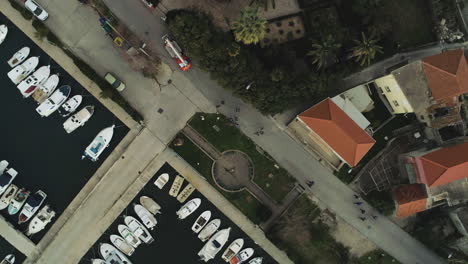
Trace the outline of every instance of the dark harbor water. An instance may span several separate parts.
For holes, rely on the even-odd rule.
[[[187,218],[183,220],[177,220],[176,212],[182,204],[168,194],[175,176],[179,174],[171,167],[166,163],[155,175],[135,198],[126,209],[105,232],[83,258],[80,262],[82,264],[90,264],[92,258],[100,258],[99,249],[99,243],[110,243],[109,236],[112,234],[118,234],[117,226],[124,223],[123,215],[130,215],[140,220],[133,210],[133,203],[139,203],[139,197],[145,195],[150,197],[160,204],[162,213],[155,215],[159,223],[151,233],[156,240],[150,245],[142,244],[138,247],[133,255],[129,258],[133,264],[157,263],[166,264],[185,264],[206,263],[199,260],[197,253],[203,247],[204,243],[199,240],[196,235],[191,229],[192,224],[201,213],[206,210],[210,210],[213,213],[211,219],[221,218],[221,225],[219,230],[230,227],[232,228],[227,242],[221,251],[217,254],[216,258],[208,262],[217,264],[226,263],[220,258],[226,248],[234,239],[243,238],[245,242],[243,248],[252,247],[255,251],[254,256],[264,256],[263,264],[270,264],[277,263],[265,252],[257,245],[243,232],[219,211],[219,210],[196,190],[186,201],[195,198],[201,198],[202,202],[199,208]],[[162,190],[158,189],[153,183],[161,173],[168,173],[170,177],[169,181]],[[181,190],[188,184],[185,180]]]
[[[3,258],[9,254],[13,254],[15,257],[15,263],[22,263],[26,258],[25,256],[7,241],[1,237],[0,238],[0,261],[4,259]]]
[[[83,88],[73,78],[17,28],[0,12],[0,24],[6,24],[9,30],[5,42],[0,45],[0,160],[7,160],[12,168],[16,169],[19,173],[13,183],[20,187],[24,187],[33,192],[42,190],[48,195],[45,203],[51,205],[57,213],[53,221],[55,221],[115,147],[128,132],[128,128],[121,123],[118,119]],[[95,113],[84,127],[79,128],[71,134],[67,134],[61,124],[66,120],[55,113],[46,118],[41,118],[36,112],[37,103],[31,98],[23,99],[17,88],[6,75],[10,68],[6,61],[18,50],[28,45],[31,49],[30,56],[40,56],[39,66],[51,64],[51,74],[58,73],[60,77],[59,85],[69,84],[72,88],[72,96],[78,94],[83,95],[83,102],[79,109],[87,105],[95,105]],[[109,147],[103,153],[98,161],[94,163],[88,160],[81,160],[81,155],[88,144],[92,141],[99,131],[113,124],[116,125],[113,138]],[[11,217],[4,209],[0,213],[19,229],[24,231],[27,227],[27,223],[20,226],[17,225],[17,215]],[[33,236],[32,239],[36,244],[42,237],[51,225],[50,223],[45,230]]]

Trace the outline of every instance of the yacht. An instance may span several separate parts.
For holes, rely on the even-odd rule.
[[[155,217],[145,208],[141,205],[139,204],[135,204],[134,206],[134,210],[135,212],[142,221],[142,222],[145,226],[151,230],[153,230],[156,225],[157,225],[157,221]]]
[[[240,264],[245,262],[253,255],[254,251],[252,248],[248,248],[244,249],[234,256],[229,262],[231,264]]]
[[[135,249],[136,248],[132,247],[129,243],[127,243],[125,239],[118,235],[113,234],[111,235],[110,236],[110,240],[113,245],[123,253],[128,256],[130,256],[134,253]]]
[[[13,56],[7,62],[11,68],[15,67],[21,63],[28,57],[30,52],[30,48],[28,47],[24,47],[20,49],[20,50],[13,54]]]
[[[197,218],[192,226],[192,231],[196,233],[199,233],[202,228],[204,228],[210,219],[211,217],[211,211],[207,210],[200,214],[201,215]]]
[[[6,168],[2,171],[0,171],[0,195],[4,193],[8,187],[16,177],[18,173],[15,169],[11,168]]]
[[[6,256],[5,257],[0,263],[1,264],[14,264],[15,260],[15,256],[12,254],[10,254]]]
[[[40,67],[33,73],[17,85],[17,87],[20,92],[24,98],[31,96],[34,91],[38,88],[38,85],[43,84],[48,78],[50,74],[50,65],[48,66],[44,66]]]
[[[1,26],[0,24],[0,44],[2,44],[6,38],[6,37],[8,33],[8,27],[6,25],[2,24]]]
[[[178,217],[178,219],[184,219],[190,215],[199,207],[201,203],[201,199],[199,198],[194,198],[182,206],[176,213]]]
[[[118,231],[119,233],[132,247],[137,248],[141,243],[140,239],[131,232],[129,228],[125,225],[120,224],[119,226],[118,224]]]
[[[71,133],[78,128],[84,125],[91,117],[94,113],[94,109],[96,108],[92,105],[88,105],[67,119],[63,124],[64,129],[67,133]]]
[[[169,174],[165,173],[162,174],[158,177],[154,183],[159,189],[161,189],[165,186],[169,179]]]
[[[203,242],[204,242],[210,238],[218,229],[220,227],[221,221],[220,219],[215,219],[211,221],[210,221],[201,231],[198,236],[199,239]]]
[[[113,136],[114,129],[115,125],[106,128],[100,131],[90,144],[86,148],[82,157],[83,160],[85,157],[89,158],[93,162],[97,161],[99,157],[102,153],[108,146]]]
[[[239,239],[234,240],[223,253],[221,257],[225,262],[229,262],[242,248],[244,244],[244,240],[241,238],[237,238]]]
[[[106,264],[106,262],[104,260],[100,259],[91,259],[91,264]]]
[[[21,211],[19,215],[19,219],[18,223],[21,224],[27,221],[37,212],[39,208],[47,197],[46,193],[40,190],[38,190],[38,191],[27,199],[26,203]]]
[[[156,215],[157,213],[161,213],[160,210],[161,210],[161,206],[151,198],[147,196],[141,196],[139,200],[141,205],[151,213],[151,214]]]
[[[26,201],[30,194],[30,192],[24,188],[22,188],[17,192],[11,201],[8,207],[8,213],[11,215],[13,215],[17,213],[21,208]]]
[[[263,260],[263,258],[261,257],[256,257],[252,259],[247,263],[250,264],[262,264]]]
[[[145,243],[148,244],[152,243],[154,240],[150,233],[146,228],[146,227],[133,217],[131,216],[127,216],[123,219],[125,223],[132,233]]]
[[[62,117],[66,117],[73,113],[79,106],[81,104],[83,97],[80,95],[75,95],[69,99],[59,108],[59,112]]]
[[[181,191],[177,197],[177,200],[181,203],[185,202],[188,198],[194,191],[195,189],[193,185],[189,183],[188,183],[185,188]]]
[[[178,194],[181,188],[184,181],[184,178],[182,176],[178,175],[177,175],[174,180],[169,192],[169,195],[173,197],[177,197]]]
[[[47,224],[51,222],[51,220],[55,217],[56,213],[50,206],[51,205],[45,205],[38,213],[30,222],[26,234],[28,236],[35,234],[41,231],[45,228]]]
[[[103,243],[101,244],[100,245],[100,252],[101,256],[105,259],[106,263],[125,264],[131,264],[130,260],[121,252],[118,250],[113,246],[107,243]]]
[[[57,88],[59,81],[59,76],[58,74],[54,74],[50,76],[49,76],[47,80],[42,84],[38,85],[38,87],[34,92],[31,97],[39,104],[43,103],[55,90]]]
[[[31,73],[33,72],[39,63],[39,57],[30,57],[25,61],[8,72],[7,75],[14,84],[17,85]]]
[[[203,261],[207,262],[215,257],[225,244],[228,240],[231,228],[227,228],[219,231],[211,237],[198,253],[198,254]]]
[[[71,92],[71,87],[68,85],[64,85],[59,88],[48,98],[37,107],[36,110],[41,117],[47,117],[57,110],[65,101],[69,96]]]
[[[10,184],[6,191],[3,194],[0,199],[0,210],[7,208],[10,203],[10,202],[15,195],[18,190],[18,188],[16,185],[12,184]]]

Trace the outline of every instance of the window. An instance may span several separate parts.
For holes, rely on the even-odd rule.
[[[385,90],[388,92],[391,92],[390,88],[387,86],[385,86]]]
[[[397,101],[395,100],[391,101],[393,102],[394,106],[398,107],[399,105]]]

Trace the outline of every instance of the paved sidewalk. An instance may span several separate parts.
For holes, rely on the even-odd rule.
[[[36,245],[27,237],[20,231],[16,229],[13,225],[8,222],[0,215],[0,224],[1,236],[23,254],[27,257],[32,256],[36,247]]]

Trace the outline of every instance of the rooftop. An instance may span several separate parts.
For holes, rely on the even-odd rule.
[[[393,193],[394,199],[398,205],[396,215],[398,217],[406,217],[417,213],[423,211],[427,209],[427,195],[425,191],[424,185],[420,184],[407,184],[403,185],[400,185],[393,189]]]

